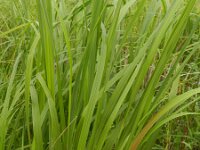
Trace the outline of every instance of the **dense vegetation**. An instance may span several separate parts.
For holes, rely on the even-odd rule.
[[[47,149],[62,150],[122,150],[137,149],[144,150],[157,149],[174,150],[185,149],[200,150],[200,36],[200,2],[196,0],[0,0],[0,150],[19,150],[24,149],[43,150]]]

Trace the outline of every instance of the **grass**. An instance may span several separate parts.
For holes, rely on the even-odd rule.
[[[166,0],[107,0],[84,0],[80,1],[72,0],[47,1],[39,0],[24,0],[8,1],[2,0],[0,6],[0,57],[0,150],[9,149],[26,149],[41,150],[45,149],[82,150],[86,149],[91,150],[115,150],[172,149],[199,149],[199,136],[200,121],[199,114],[200,108],[199,103],[200,83],[199,44],[199,0],[178,0],[174,1]]]

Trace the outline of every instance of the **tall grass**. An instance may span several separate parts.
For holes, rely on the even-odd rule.
[[[200,90],[199,83],[199,23],[198,0],[178,0],[174,1],[166,0],[84,0],[80,1],[62,0],[19,0],[13,1],[9,0],[0,2],[1,13],[0,38],[0,73],[0,120],[0,150],[9,149],[33,149],[37,150],[52,149],[85,150],[83,149],[96,150],[151,149],[155,148],[166,149],[180,149],[184,147],[196,148],[199,143],[188,143],[180,138],[172,138],[172,129],[178,126],[179,131],[183,129],[179,122],[171,123],[172,120],[187,118],[188,122],[199,115],[200,108],[198,104]],[[200,128],[197,118],[194,124],[186,127],[191,130],[190,135],[198,141],[195,130]],[[174,144],[176,139],[181,140],[178,144]],[[190,111],[195,103],[197,108]],[[189,81],[196,86],[189,86]],[[191,68],[193,63],[196,69]],[[176,135],[180,133],[174,131]],[[184,132],[181,136],[186,136]]]

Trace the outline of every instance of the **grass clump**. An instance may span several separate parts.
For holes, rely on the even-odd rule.
[[[99,0],[84,0],[80,1],[62,0],[57,1],[51,0],[18,0],[14,1],[8,0],[0,2],[1,11],[0,40],[0,129],[0,150],[9,149],[30,149],[41,150],[45,149],[92,150],[109,150],[114,149],[118,150],[155,149],[198,149],[199,141],[199,95],[200,91],[199,82],[199,44],[199,2],[195,0],[178,0],[174,1],[166,0],[117,0],[113,1]],[[187,124],[179,123],[186,120]]]

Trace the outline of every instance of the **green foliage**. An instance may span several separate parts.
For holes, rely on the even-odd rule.
[[[86,0],[79,1],[75,0],[7,0],[0,2],[0,53],[0,150],[9,149],[26,149],[41,150],[45,149],[68,150],[102,150],[171,149],[192,149],[199,148],[200,108],[199,104],[200,82],[199,24],[199,1],[195,0]]]

